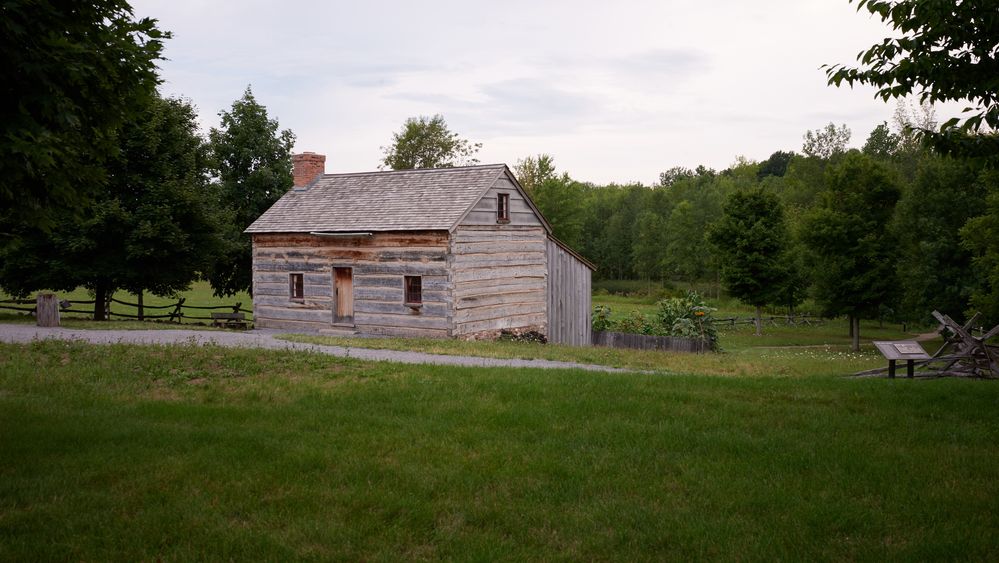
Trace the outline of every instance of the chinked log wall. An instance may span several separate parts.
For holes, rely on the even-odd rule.
[[[449,333],[450,296],[447,264],[448,233],[439,231],[428,232],[376,233],[369,237],[328,237],[300,234],[258,234],[253,237],[254,302],[255,322],[258,327],[309,330],[328,328],[332,325],[333,267],[349,267],[353,269],[354,321],[357,330],[363,333],[408,336],[446,337]],[[404,275],[422,275],[422,307],[417,309],[404,305]],[[304,298],[298,302],[290,298],[289,273],[304,273]]]
[[[461,226],[452,233],[451,245],[451,264],[454,306],[453,321],[453,335],[463,338],[495,337],[502,329],[546,331],[546,234],[542,226],[496,225],[466,225]]]

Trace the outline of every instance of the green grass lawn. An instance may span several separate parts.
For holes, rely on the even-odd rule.
[[[305,334],[285,334],[277,337],[290,341],[349,347],[396,350],[414,350],[428,353],[498,358],[555,360],[675,374],[679,373],[726,376],[841,376],[885,365],[887,361],[871,346],[865,346],[860,353],[850,352],[848,345],[772,347],[750,347],[718,353],[700,354],[647,351],[598,347],[576,347],[515,342],[466,341],[420,338],[350,338]],[[935,343],[927,343],[927,349],[934,350]]]
[[[209,284],[203,281],[193,283],[189,291],[180,293],[178,297],[186,298],[185,305],[194,306],[232,306],[240,302],[242,309],[252,310],[252,299],[248,293],[242,292],[233,296],[223,297],[215,297]],[[110,323],[92,323],[92,314],[70,313],[61,313],[61,320],[67,321],[63,325],[78,328],[132,329],[167,328],[173,326],[162,321],[141,323],[121,317],[113,317]],[[148,294],[144,294],[145,315],[168,314],[172,309],[148,309],[152,307],[177,303],[177,298],[166,298]],[[33,316],[13,311],[0,309],[0,322],[34,322]],[[94,299],[85,288],[79,288],[71,292],[57,292],[59,299],[87,301]],[[112,311],[133,315],[137,315],[137,308],[113,303]],[[136,303],[136,296],[126,291],[117,291],[114,297],[119,300],[130,303]],[[203,310],[185,309],[185,315],[210,317],[211,311]],[[211,324],[211,320],[184,318],[182,322],[189,325]],[[93,305],[74,305],[73,308],[93,309]],[[0,301],[12,298],[0,291]],[[252,320],[252,312],[246,314],[248,320]],[[216,312],[228,312],[220,309]]]
[[[994,382],[959,380],[918,381],[827,377],[720,377],[593,373],[570,370],[476,369],[361,362],[302,353],[191,347],[90,346],[78,343],[44,342],[0,348],[0,560],[317,559],[850,560],[998,559],[999,553],[999,388]]]
[[[765,326],[763,336],[756,336],[752,325],[723,326],[718,330],[722,353],[706,354],[672,353],[596,347],[575,347],[517,342],[496,342],[409,338],[350,338],[305,334],[289,334],[278,337],[291,341],[351,347],[399,350],[414,350],[440,354],[454,354],[497,358],[544,359],[675,373],[710,375],[771,376],[846,375],[887,364],[871,344],[871,340],[894,340],[912,338],[914,334],[901,331],[897,324],[880,327],[876,321],[864,322],[861,329],[862,351],[857,353],[851,352],[846,319],[832,319],[813,326]],[[616,303],[637,308],[643,307],[639,298],[618,298]],[[931,354],[942,343],[939,339],[922,343]],[[597,304],[602,297],[594,297]]]

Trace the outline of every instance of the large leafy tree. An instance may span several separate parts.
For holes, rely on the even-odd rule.
[[[702,205],[703,201],[683,199],[674,206],[666,221],[666,227],[669,233],[662,262],[666,277],[671,279],[689,282],[704,279],[708,276],[710,268],[705,242],[705,229],[709,222],[708,215]]]
[[[528,192],[534,202],[552,227],[554,235],[572,247],[578,247],[582,242],[584,206],[586,186],[573,180],[567,173],[557,173],[553,159],[548,155],[542,154],[535,158],[528,157],[518,162],[516,169],[518,179]]]
[[[667,188],[680,181],[690,179],[695,177],[695,172],[686,167],[678,166],[674,166],[665,171],[660,173],[659,178],[659,183],[657,187]]]
[[[985,214],[968,221],[961,231],[964,246],[973,253],[972,261],[975,268],[977,287],[972,291],[971,306],[985,315],[985,322],[991,324],[999,323],[999,171],[991,169],[982,172],[979,177],[979,181],[987,194]]]
[[[399,132],[393,134],[392,144],[382,148],[384,155],[381,167],[395,170],[433,168],[445,168],[475,164],[479,162],[475,155],[481,147],[481,143],[472,143],[450,130],[441,114],[437,114],[431,117],[423,116],[407,119]]]
[[[111,192],[128,214],[128,230],[122,240],[119,252],[126,267],[119,286],[137,294],[147,290],[158,295],[171,295],[188,288],[191,282],[210,268],[223,247],[220,220],[223,215],[218,209],[216,196],[208,183],[206,145],[198,130],[196,110],[185,100],[155,98],[140,119],[126,128],[121,136],[121,154],[109,169]]]
[[[899,136],[891,132],[886,121],[876,127],[869,136],[862,149],[862,152],[875,158],[885,160],[895,157],[899,150],[900,142]]]
[[[792,160],[796,156],[794,152],[776,151],[766,160],[760,163],[757,175],[758,180],[769,176],[782,177],[785,175]]]
[[[976,131],[983,125],[994,130],[999,129],[999,15],[994,2],[970,1],[957,2],[926,0],[858,0],[858,10],[866,10],[893,28],[899,35],[889,37],[861,52],[857,58],[858,66],[826,65],[829,84],[866,84],[878,88],[876,95],[886,100],[915,94],[927,102],[970,101],[972,106],[967,109],[964,119],[956,118],[943,124],[941,131],[925,131],[931,140],[943,149],[994,156],[999,154],[999,138],[993,135],[966,136],[962,133]]]
[[[556,171],[553,156],[543,153],[536,156],[529,156],[519,160],[514,167],[514,172],[520,184],[529,194],[533,195],[537,187],[547,180],[556,176]]]
[[[221,127],[210,131],[209,150],[214,170],[219,182],[220,203],[230,212],[227,237],[228,248],[207,274],[216,296],[231,295],[241,291],[250,291],[252,286],[251,237],[243,232],[247,227],[293,186],[291,152],[295,138],[291,130],[280,130],[277,120],[270,118],[265,107],[258,102],[248,86],[242,97],[234,102],[230,110],[220,112]]]
[[[899,313],[904,319],[927,323],[934,322],[930,314],[935,308],[959,319],[966,309],[977,281],[972,272],[972,254],[961,244],[960,227],[985,207],[985,185],[979,179],[978,167],[963,159],[955,159],[928,154],[920,160],[914,182],[905,190],[897,208],[893,224],[899,244],[897,263],[900,271],[906,273],[901,279],[902,296]]]
[[[636,219],[635,232],[633,239],[632,258],[635,273],[648,280],[658,280],[662,278],[664,272],[663,257],[668,237],[668,233],[664,219],[653,211],[647,209],[640,212]]]
[[[0,107],[0,219],[44,227],[53,226],[60,209],[82,209],[106,181],[105,163],[118,151],[115,133],[154,92],[157,81],[155,61],[161,57],[162,40],[170,35],[157,29],[155,19],[136,19],[125,0],[87,0],[69,3],[51,0],[10,0],[0,5],[0,87],[5,101]],[[10,226],[0,229],[10,235]]]
[[[765,305],[777,303],[784,295],[783,287],[788,279],[790,264],[788,252],[790,241],[782,205],[778,197],[759,188],[749,191],[733,193],[726,199],[720,219],[711,226],[708,232],[708,241],[712,244],[721,264],[721,278],[729,293],[740,300],[756,307],[756,335],[762,334],[762,309]]]
[[[137,293],[147,290],[160,295],[171,295],[186,289],[210,264],[221,244],[213,196],[207,189],[203,142],[198,134],[194,109],[185,101],[155,98],[149,100],[135,117],[124,125],[117,136],[118,154],[107,163],[107,185],[96,197],[95,204],[80,216],[68,210],[59,210],[57,224],[48,231],[21,223],[17,238],[0,253],[0,283],[10,292],[21,295],[42,288],[70,291],[80,285],[89,289],[96,295],[95,319],[104,319],[104,306],[116,289],[127,289]]]
[[[895,241],[889,229],[889,223],[901,193],[892,170],[884,164],[854,149],[826,171],[826,191],[820,194],[820,202],[803,217],[801,225],[801,239],[809,251],[816,300],[826,315],[847,315],[851,322],[854,349],[859,350],[859,319],[874,317],[880,306],[891,302],[897,292],[896,262],[897,256]]]
[[[994,2],[982,1],[951,2],[924,0],[858,0],[858,10],[865,9],[892,27],[897,33],[859,53],[857,66],[833,65],[826,68],[829,83],[837,85],[858,83],[877,87],[877,95],[885,100],[916,94],[923,103],[956,101],[968,104],[963,118],[955,118],[943,123],[938,131],[923,126],[922,132],[929,143],[943,153],[980,158],[994,170],[999,164],[999,89],[999,13]],[[984,282],[974,298],[976,305],[992,311],[999,311],[999,281],[994,274],[999,268],[999,237],[983,238],[978,235],[983,226],[999,223],[999,209],[990,205],[982,217],[964,229],[966,245],[977,254],[974,263],[979,277]]]
[[[802,151],[807,156],[828,159],[845,152],[851,137],[851,132],[845,124],[838,127],[831,122],[823,128],[814,131],[810,130],[805,133]]]

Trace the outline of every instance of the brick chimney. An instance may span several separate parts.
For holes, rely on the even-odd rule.
[[[292,154],[293,174],[293,187],[298,188],[305,187],[317,179],[317,177],[325,173],[325,155],[319,154],[312,152],[303,152],[302,154]]]

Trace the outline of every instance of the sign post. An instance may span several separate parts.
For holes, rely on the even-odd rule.
[[[917,360],[929,360],[931,358],[917,341],[873,341],[875,346],[889,362],[888,369],[888,378],[894,378],[896,374],[896,362],[902,360],[906,360],[906,374],[907,378],[914,378],[914,362]]]

